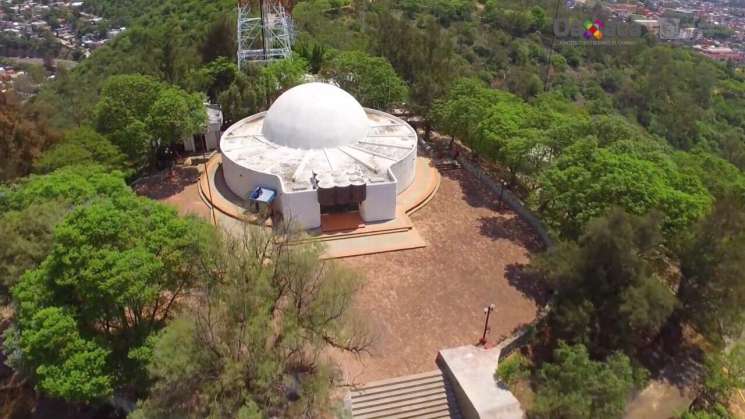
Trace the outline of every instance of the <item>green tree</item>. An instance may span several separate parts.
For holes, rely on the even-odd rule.
[[[144,164],[150,154],[151,138],[147,129],[146,123],[152,107],[158,99],[163,88],[163,84],[148,76],[136,75],[122,75],[109,78],[104,84],[101,91],[100,98],[94,109],[94,117],[96,129],[109,137],[114,144],[128,156],[129,160],[139,166]]]
[[[34,367],[32,374],[36,379],[38,388],[51,396],[73,401],[85,401],[101,399],[112,394],[112,377],[106,373],[109,352],[92,341],[84,339],[80,336],[75,320],[71,314],[58,307],[47,307],[36,312],[24,328],[22,333],[18,333],[15,328],[10,330],[5,336],[10,342],[11,350],[16,342],[24,357],[24,363]],[[14,366],[22,370],[25,364]],[[6,341],[6,351],[9,346]]]
[[[124,170],[126,166],[126,156],[106,138],[88,127],[68,131],[65,135],[63,141],[45,152],[41,156],[34,164],[34,173],[48,173],[65,166],[76,165],[97,164],[108,170]]]
[[[242,118],[258,112],[264,104],[263,97],[256,84],[257,80],[251,78],[244,73],[238,73],[235,79],[227,89],[218,95],[217,101],[220,105],[226,122],[236,122]]]
[[[355,352],[364,351],[368,344],[367,338],[349,310],[353,294],[360,284],[356,276],[333,263],[319,261],[320,248],[315,245],[291,247],[285,232],[278,236],[254,227],[246,227],[243,238],[225,238],[201,265],[206,267],[205,287],[190,306],[155,339],[149,371],[154,384],[148,398],[140,403],[133,417],[140,418],[175,416],[186,418],[217,417],[321,417],[329,413],[328,397],[334,377],[331,366],[319,356],[324,349],[332,347]]]
[[[740,196],[745,198],[745,173],[726,160],[711,153],[698,150],[690,152],[684,152],[680,151],[675,153],[674,158],[682,171],[691,173],[699,178],[713,196],[718,198],[722,198],[730,196]]]
[[[304,77],[308,72],[308,62],[301,57],[294,55],[288,59],[274,61],[267,65],[261,67],[258,73],[258,79],[257,83],[261,91],[267,107],[282,93],[288,89],[302,83]]]
[[[220,94],[229,88],[237,76],[238,72],[237,65],[229,59],[225,57],[220,57],[191,73],[191,84],[195,90],[204,92],[211,101],[216,101]]]
[[[471,146],[475,146],[479,134],[477,130],[482,120],[486,119],[490,106],[497,102],[506,102],[510,105],[519,103],[519,99],[508,93],[490,88],[478,79],[468,78],[461,78],[452,83],[445,96],[435,101],[430,116],[435,128],[446,134],[456,137]]]
[[[226,13],[218,17],[209,27],[201,48],[202,61],[208,63],[221,58],[233,59],[237,49],[236,34],[236,22],[235,15]]]
[[[56,200],[64,201],[71,205],[86,203],[98,197],[109,197],[131,192],[130,188],[125,183],[121,172],[107,170],[99,166],[68,166],[45,175],[31,175],[12,185],[9,190],[0,201],[0,210],[22,210],[34,204],[43,204]]]
[[[727,350],[707,354],[704,363],[705,368],[702,392],[692,405],[709,410],[717,411],[717,406],[725,406],[729,404],[731,398],[737,389],[745,389],[745,343],[741,342],[734,345]]]
[[[535,197],[537,207],[545,222],[561,236],[567,238],[577,238],[589,219],[599,216],[613,206],[619,206],[632,213],[642,215],[657,209],[664,215],[663,228],[668,236],[680,233],[704,215],[713,200],[698,178],[682,171],[664,150],[639,142],[620,142],[605,148],[599,147],[595,139],[589,138],[578,142],[567,149],[550,168],[543,172],[539,180],[542,187]]]
[[[693,236],[681,255],[681,270],[682,278],[678,293],[682,306],[682,315],[695,326],[697,330],[715,343],[722,343],[728,338],[737,338],[743,333],[745,321],[745,283],[743,277],[745,270],[745,260],[742,256],[745,252],[745,211],[741,197],[730,197],[719,200],[711,213],[695,227]]]
[[[7,348],[9,352],[20,351],[22,364],[37,377],[39,388],[48,394],[71,400],[95,400],[105,396],[113,389],[125,388],[138,392],[146,389],[144,363],[147,358],[147,338],[160,329],[181,297],[194,285],[197,276],[192,264],[202,250],[202,243],[209,239],[209,226],[195,220],[180,218],[174,209],[134,195],[129,191],[74,209],[54,230],[52,251],[37,269],[27,272],[12,291],[17,313],[16,329],[18,348]],[[53,347],[67,349],[52,353],[44,343],[44,336],[57,336],[65,342]],[[81,385],[90,380],[91,389]]]
[[[96,129],[105,134],[124,128],[130,123],[132,119],[142,121],[146,119],[153,105],[158,98],[163,87],[162,83],[151,77],[140,75],[120,75],[110,77],[103,85],[100,96],[100,100],[95,109]]]
[[[0,237],[3,237],[4,244],[0,249],[0,299],[6,299],[9,289],[17,283],[26,271],[37,267],[47,256],[51,250],[53,228],[64,216],[68,209],[67,205],[61,200],[53,200],[49,202],[38,204],[33,204],[19,211],[10,211],[0,214]]]
[[[154,152],[152,156],[156,160],[160,150],[198,132],[203,129],[207,121],[207,116],[201,95],[191,94],[174,87],[162,89],[158,98],[151,106],[146,122],[149,130],[152,134],[153,142],[151,148]]]
[[[547,319],[552,338],[563,339],[573,343],[584,343],[593,354],[606,355],[618,349],[633,355],[637,348],[653,339],[670,316],[675,305],[675,297],[669,285],[664,282],[654,261],[660,257],[661,238],[658,221],[652,216],[642,218],[628,214],[619,209],[614,209],[605,217],[591,221],[578,242],[563,242],[536,258],[531,264],[531,268],[544,276],[549,286],[556,291],[555,301]]]
[[[553,355],[553,361],[543,364],[538,373],[537,387],[535,403],[530,412],[532,418],[571,419],[618,418],[623,416],[626,403],[633,391],[643,380],[644,374],[634,370],[628,357],[620,353],[614,353],[603,362],[591,360],[584,345],[569,346],[561,342]]]
[[[340,52],[323,68],[323,75],[331,79],[357,99],[364,106],[379,109],[385,109],[394,104],[403,102],[407,95],[407,88],[405,84],[398,76],[388,61],[381,57],[373,57],[359,51]]]

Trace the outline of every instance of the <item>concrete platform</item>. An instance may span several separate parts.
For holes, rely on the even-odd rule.
[[[438,363],[453,384],[453,388],[463,417],[467,419],[522,419],[524,415],[519,402],[509,390],[498,385],[494,377],[497,368],[500,352],[499,348],[486,349],[470,345],[441,350],[438,355]]]
[[[441,179],[440,175],[429,158],[417,157],[415,181],[397,197],[397,216],[392,220],[375,223],[363,223],[358,213],[332,214],[322,216],[322,228],[308,231],[308,238],[300,241],[312,240],[323,241],[326,245],[326,250],[322,258],[331,259],[426,247],[427,243],[415,229],[409,215],[424,207],[433,198],[439,187]],[[206,176],[204,171],[199,180],[199,190],[206,203],[222,213],[237,220],[244,220],[254,223],[263,222],[267,227],[271,227],[271,220],[260,220],[248,210],[248,202],[237,196],[229,190],[222,175],[221,154],[216,154],[206,163]]]

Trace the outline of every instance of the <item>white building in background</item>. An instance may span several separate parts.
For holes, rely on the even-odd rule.
[[[218,148],[221,134],[221,130],[223,123],[223,115],[221,110],[217,105],[205,104],[205,108],[208,117],[206,126],[204,132],[194,135],[183,140],[184,150],[188,152],[203,151],[210,151]]]
[[[269,199],[273,209],[281,212],[285,219],[291,220],[308,229],[320,227],[322,213],[358,212],[362,220],[368,223],[393,219],[396,215],[396,197],[414,181],[417,150],[417,136],[415,130],[404,121],[384,112],[363,108],[350,94],[335,86],[323,83],[307,83],[295,87],[282,94],[267,111],[246,118],[234,124],[221,136],[220,147],[223,157],[223,172],[226,183],[232,192],[244,199]]]

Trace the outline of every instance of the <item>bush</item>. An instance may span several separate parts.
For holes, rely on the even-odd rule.
[[[530,373],[530,362],[526,357],[519,353],[516,353],[509,356],[509,357],[499,364],[495,376],[495,378],[502,381],[509,386],[512,386],[519,381],[528,377]]]

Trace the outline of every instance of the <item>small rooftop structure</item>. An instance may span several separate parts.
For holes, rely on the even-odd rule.
[[[207,103],[204,103],[205,109],[207,116],[206,125],[202,131],[186,138],[184,138],[183,143],[185,151],[189,152],[202,151],[210,151],[218,148],[223,122],[223,114],[219,106]]]

